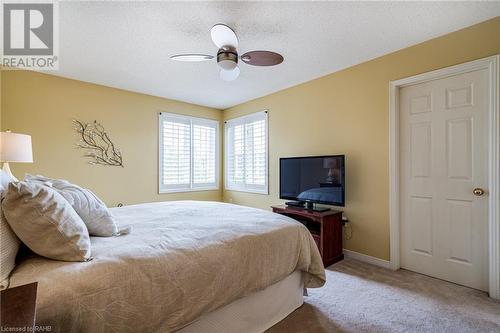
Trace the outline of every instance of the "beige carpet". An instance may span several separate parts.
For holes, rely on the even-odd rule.
[[[309,289],[309,296],[305,298],[305,304],[284,320],[267,331],[268,333],[309,332],[319,333],[324,332],[451,332],[455,333],[468,332],[500,332],[500,302],[488,298],[486,293],[404,270],[392,271],[351,260],[345,260],[328,268],[326,285],[319,289]]]

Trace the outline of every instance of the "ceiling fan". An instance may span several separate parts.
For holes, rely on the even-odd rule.
[[[244,63],[255,66],[273,66],[282,63],[284,59],[282,55],[269,51],[253,51],[247,52],[239,57],[237,51],[238,45],[238,39],[234,31],[228,26],[224,24],[217,24],[212,27],[210,31],[212,40],[219,49],[216,57],[218,66],[220,67],[220,78],[226,81],[233,81],[239,76],[240,72],[238,65],[238,59],[240,58]],[[170,57],[173,60],[191,62],[212,60],[215,56],[204,54],[190,53],[188,54],[182,54],[174,55]]]

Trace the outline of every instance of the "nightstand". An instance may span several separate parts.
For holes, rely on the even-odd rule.
[[[3,332],[13,331],[26,332],[32,331],[35,324],[36,310],[37,282],[7,289],[0,292],[0,330]]]

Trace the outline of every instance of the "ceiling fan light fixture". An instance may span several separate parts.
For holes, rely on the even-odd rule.
[[[237,67],[237,63],[231,60],[225,60],[218,62],[219,67],[224,70],[232,70]]]
[[[234,69],[237,67],[238,59],[238,55],[236,52],[220,49],[217,55],[217,62],[219,67],[224,70],[229,71]]]

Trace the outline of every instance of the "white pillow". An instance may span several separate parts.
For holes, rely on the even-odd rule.
[[[87,227],[89,234],[95,236],[115,236],[120,234],[114,218],[109,210],[106,206],[94,193],[87,189],[82,188],[65,180],[52,179],[39,175],[35,176],[26,174],[25,181],[30,182],[37,182],[52,187],[67,200],[82,219]]]
[[[0,192],[4,191],[8,188],[8,184],[13,181],[12,177],[8,175],[5,171],[1,170],[0,171]]]
[[[53,189],[38,183],[17,182],[10,183],[2,203],[2,208],[8,223],[17,236],[34,252],[42,256],[57,260],[68,261],[86,261],[91,260],[91,249],[90,238],[85,224],[67,201],[57,192]]]
[[[14,269],[16,256],[20,245],[20,241],[9,226],[4,216],[3,211],[0,205],[0,290],[6,289],[9,284],[9,277],[12,270]],[[4,192],[12,179],[2,170],[0,170],[0,200],[3,199]]]

